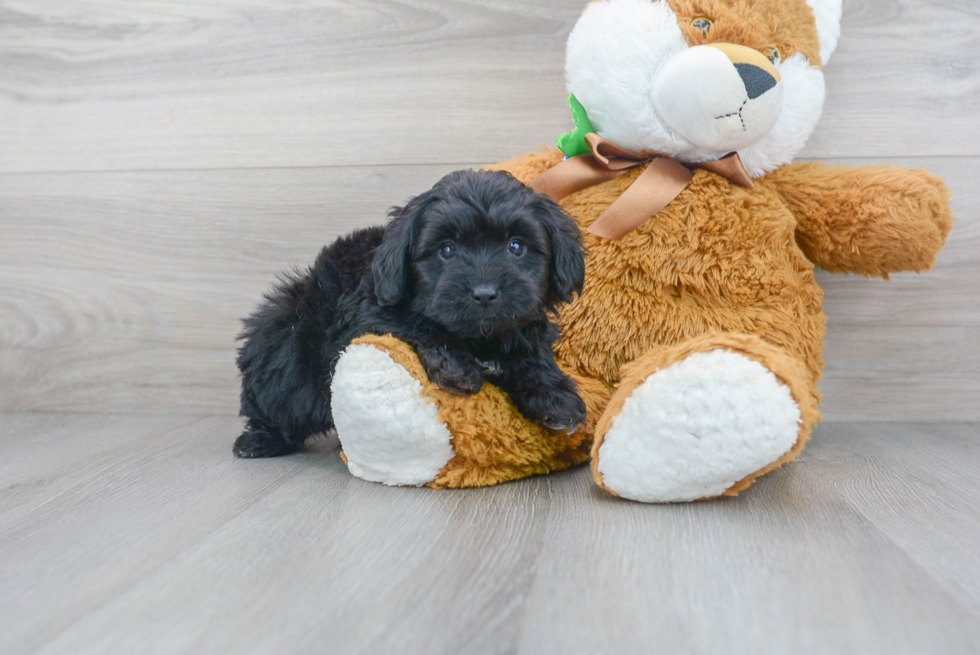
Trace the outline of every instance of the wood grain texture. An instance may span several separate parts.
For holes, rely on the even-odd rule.
[[[0,411],[131,411],[235,412],[237,391],[234,351],[239,318],[251,310],[279,270],[309,264],[321,244],[352,228],[382,221],[386,211],[458,166],[478,166],[533,149],[569,127],[562,76],[564,42],[583,0],[514,1],[307,0],[120,3],[109,0],[0,0]],[[979,77],[971,64],[980,54],[980,11],[971,0],[847,0],[841,46],[827,70],[829,93],[823,122],[802,156],[856,164],[886,162],[930,169],[948,179],[960,220],[934,271],[882,281],[820,274],[829,318],[824,414],[830,420],[980,420],[980,287],[972,283],[980,274],[980,122],[976,121]]]
[[[2,0],[0,10],[0,172],[321,166],[497,161],[552,140],[569,126],[563,79],[564,41],[585,0],[484,1],[343,0],[114,2],[110,0]],[[975,120],[980,88],[980,10],[972,0],[847,0],[839,50],[827,68],[829,92],[824,121],[803,157],[879,157],[980,154],[980,121]]]
[[[801,460],[769,475],[741,498],[673,506],[650,506],[618,500],[594,488],[586,468],[482,490],[452,491],[385,487],[351,478],[337,457],[337,444],[324,440],[300,455],[264,461],[235,461],[229,450],[239,422],[231,416],[0,415],[0,647],[6,655],[125,653],[583,653],[696,653],[975,653],[980,635],[980,551],[980,425],[824,424]]]
[[[309,265],[325,242],[356,227],[383,222],[387,207],[427,188],[452,167],[362,167],[351,169],[323,169],[0,176],[0,407],[6,410],[152,411],[164,407],[237,413],[235,341],[240,319],[252,310],[281,270]]]
[[[148,411],[237,412],[237,383],[233,349],[240,318],[252,310],[279,271],[309,265],[322,244],[353,228],[383,221],[386,209],[427,187],[454,166],[351,167],[347,168],[0,175],[0,409],[7,411]],[[980,287],[966,282],[980,277],[980,231],[974,217],[980,214],[980,158],[895,160],[898,165],[925,166],[944,176],[955,191],[955,212],[961,218],[934,270],[924,275],[900,274],[887,281],[821,274],[829,320],[824,412],[829,420],[980,420],[980,350],[974,338],[980,328]],[[855,165],[879,160],[850,160]]]

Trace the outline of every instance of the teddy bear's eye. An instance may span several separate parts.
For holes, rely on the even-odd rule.
[[[771,46],[770,51],[768,57],[773,64],[777,64],[781,62],[781,54],[779,50],[776,46]]]
[[[696,28],[706,32],[713,26],[713,22],[709,19],[704,17],[698,17],[693,20],[692,25]]]

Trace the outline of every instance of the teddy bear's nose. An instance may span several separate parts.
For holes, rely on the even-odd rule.
[[[663,67],[653,84],[652,101],[661,118],[676,132],[697,147],[718,152],[729,152],[746,148],[757,142],[770,132],[781,114],[783,103],[783,89],[780,72],[773,63],[759,51],[738,44],[714,43],[689,48],[674,55]]]
[[[746,91],[750,100],[754,99],[762,95],[769,90],[776,86],[777,82],[773,75],[759,67],[748,63],[735,63],[734,65],[745,86]]]

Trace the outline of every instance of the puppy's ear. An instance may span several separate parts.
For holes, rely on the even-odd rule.
[[[375,254],[372,265],[376,296],[380,305],[385,306],[394,305],[401,301],[407,291],[409,283],[409,265],[414,253],[419,229],[424,213],[436,198],[431,191],[414,198],[404,207],[393,207],[389,213],[391,220],[386,228],[382,242]]]
[[[537,193],[540,208],[538,214],[547,232],[551,242],[551,253],[549,288],[546,300],[549,304],[568,302],[583,289],[585,274],[585,253],[582,242],[582,234],[576,221],[568,215],[562,207],[550,197]]]

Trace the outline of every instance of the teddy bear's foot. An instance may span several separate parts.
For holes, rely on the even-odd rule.
[[[593,472],[599,485],[619,496],[645,502],[677,502],[734,494],[750,485],[756,477],[797,456],[816,417],[816,393],[809,393],[807,379],[796,362],[783,351],[749,335],[717,335],[669,352],[659,352],[633,363],[599,424],[593,454]]]
[[[479,393],[464,397],[445,391],[429,380],[413,348],[390,336],[369,335],[356,340],[339,359],[332,383],[331,409],[349,472],[363,479],[391,485],[426,485],[437,488],[485,486],[562,469],[587,461],[593,425],[609,397],[608,389],[598,381],[575,377],[588,409],[587,425],[570,434],[567,430],[553,431],[529,421],[521,415],[505,392],[490,384],[484,384]]]
[[[331,405],[336,428],[350,473],[360,478],[389,485],[419,486],[432,482],[455,454],[447,426],[439,420],[437,406],[424,396],[422,383],[416,379],[388,353],[371,345],[362,343],[350,346],[338,361],[332,383]]]

